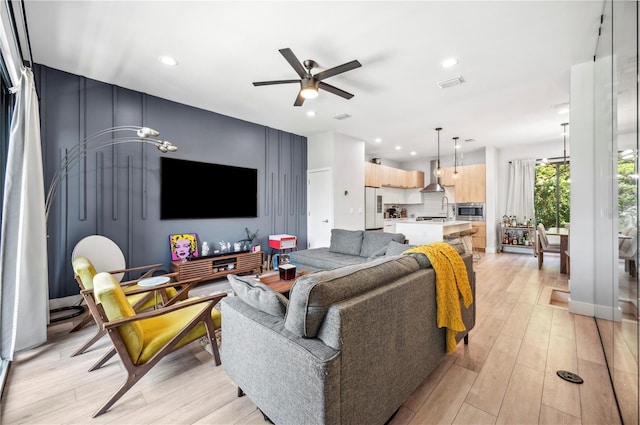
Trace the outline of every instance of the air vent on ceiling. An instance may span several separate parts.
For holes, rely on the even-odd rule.
[[[457,76],[459,77],[452,78],[447,80],[441,81],[437,83],[440,88],[446,88],[460,84],[464,82],[465,81],[462,76]]]
[[[347,119],[351,117],[351,115],[345,113],[335,116],[334,118],[338,120],[342,120]]]
[[[475,142],[475,139],[471,138],[463,140],[468,143],[473,142]]]

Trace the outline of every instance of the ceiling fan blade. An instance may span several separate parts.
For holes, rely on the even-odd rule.
[[[300,78],[304,78],[307,73],[305,69],[301,63],[294,54],[291,49],[287,48],[279,50],[282,55],[293,68],[300,77]]]
[[[336,87],[320,81],[318,84],[318,88],[325,90],[342,97],[346,99],[351,99],[354,95],[338,88]]]
[[[298,83],[301,81],[299,80],[278,80],[274,81],[270,81],[254,82],[253,83],[254,86],[259,86],[268,85],[281,84],[294,83]]]
[[[297,97],[294,103],[294,106],[302,106],[302,103],[303,105],[305,99],[299,92]]]
[[[351,70],[362,66],[358,60],[353,60],[353,61],[331,68],[324,71],[320,72],[314,76],[318,80],[322,80]]]

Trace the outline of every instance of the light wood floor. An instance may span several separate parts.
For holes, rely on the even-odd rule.
[[[547,255],[542,271],[538,271],[536,258],[529,254],[485,254],[475,265],[477,276],[477,320],[467,346],[461,344],[455,352],[447,356],[398,411],[390,424],[611,424],[620,423],[594,318],[569,314],[560,302],[550,303],[551,288],[567,289],[566,275],[559,275],[559,257]],[[72,323],[68,321],[49,326],[49,342],[39,348],[20,354],[12,364],[0,408],[0,424],[265,424],[260,413],[248,397],[237,398],[235,387],[221,367],[216,367],[211,356],[196,343],[170,356],[158,365],[105,414],[95,419],[90,416],[122,383],[126,375],[118,360],[112,359],[100,370],[90,373],[86,370],[111,345],[106,337],[84,354],[71,359],[68,354],[94,333],[94,327],[88,327],[79,333],[69,334]],[[577,373],[586,381],[581,385],[568,383],[555,375],[561,369]],[[199,285],[196,291],[209,292],[225,284]]]

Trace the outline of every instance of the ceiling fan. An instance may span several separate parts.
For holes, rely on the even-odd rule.
[[[363,66],[356,60],[325,70],[314,75],[311,74],[311,70],[319,65],[314,61],[309,59],[301,63],[289,47],[278,50],[301,78],[300,79],[253,82],[254,86],[294,83],[300,83],[300,90],[293,106],[301,106],[305,99],[309,99],[317,97],[318,93],[318,89],[322,89],[347,99],[351,99],[354,95],[324,82],[325,79],[345,72]]]

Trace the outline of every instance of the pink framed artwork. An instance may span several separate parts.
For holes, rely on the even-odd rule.
[[[197,233],[182,233],[180,234],[173,234],[169,235],[171,255],[171,260],[185,260],[199,257]]]

